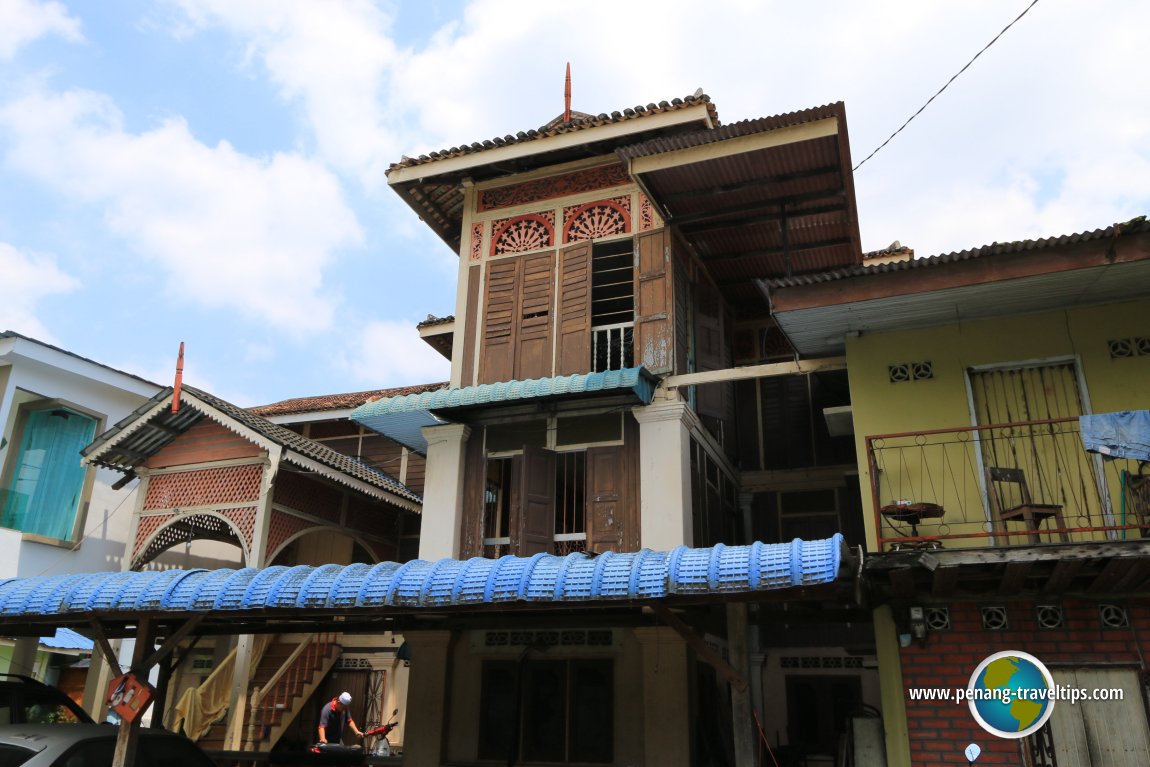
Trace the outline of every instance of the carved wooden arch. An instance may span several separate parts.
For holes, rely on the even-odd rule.
[[[553,247],[555,242],[553,217],[540,214],[526,214],[494,222],[491,240],[491,256],[536,250]]]
[[[213,540],[232,544],[239,548],[245,565],[251,560],[251,529],[255,519],[256,511],[255,507],[218,511],[201,511],[183,514],[168,514],[143,517],[138,528],[131,566],[132,571],[138,569],[178,544],[196,540]]]
[[[598,200],[581,205],[568,207],[564,211],[563,243],[603,238],[628,233],[632,230],[630,211],[630,201],[628,197]]]

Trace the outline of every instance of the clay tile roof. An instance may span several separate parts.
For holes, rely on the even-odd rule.
[[[450,315],[443,317],[439,317],[429,314],[425,320],[417,324],[417,329],[447,324],[454,322],[454,315]]]
[[[391,164],[388,172],[401,168],[411,167],[504,146],[592,128],[644,117],[706,103],[712,122],[718,124],[717,112],[709,97],[700,91],[687,97],[647,104],[612,112],[595,115],[572,112],[572,121],[565,123],[559,119],[553,120],[536,130],[521,131],[516,134],[449,148],[412,158],[404,156],[399,162]]]
[[[250,412],[263,417],[268,417],[331,410],[350,410],[376,399],[417,394],[439,390],[448,387],[448,382],[435,383],[348,393],[321,395],[283,400],[275,403],[249,408]]]

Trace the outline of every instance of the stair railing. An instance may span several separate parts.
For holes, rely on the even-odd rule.
[[[263,738],[263,731],[276,711],[285,711],[301,686],[313,674],[321,659],[326,656],[337,635],[333,632],[324,632],[310,635],[295,648],[262,687],[253,687],[250,699],[251,704],[247,738],[250,744]]]

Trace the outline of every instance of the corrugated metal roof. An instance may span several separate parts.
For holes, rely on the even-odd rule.
[[[444,560],[397,563],[278,567],[260,569],[123,572],[11,579],[0,582],[0,619],[37,618],[94,613],[102,615],[165,612],[193,613],[266,611],[442,608],[511,603],[617,602],[665,599],[679,595],[733,594],[822,585],[837,580],[846,550],[841,534],[825,540],[703,548],[680,547],[668,552],[643,551],[628,553],[510,556],[497,559]]]
[[[421,497],[401,482],[381,471],[208,393],[185,384],[182,389],[180,410],[176,413],[160,405],[169,401],[173,393],[171,386],[164,389],[135,411],[102,434],[80,452],[92,463],[126,473],[130,472],[179,436],[202,418],[210,417],[226,426],[229,420],[245,427],[270,442],[285,448],[285,460],[293,461],[293,454],[309,459],[332,470],[329,477],[339,482],[343,476],[352,478],[411,502],[422,503]]]
[[[842,101],[779,115],[744,120],[707,130],[653,139],[621,148],[616,152],[622,159],[627,160],[714,143],[730,139],[840,116],[843,110]]]
[[[261,406],[247,408],[251,412],[264,417],[296,414],[330,410],[342,410],[355,408],[374,399],[420,393],[445,388],[449,385],[447,381],[435,383],[348,393],[321,395],[289,399]]]
[[[650,402],[657,379],[642,366],[603,372],[505,382],[449,389],[376,400],[365,404],[353,411],[351,418],[363,424],[367,418],[416,411],[438,411],[472,407],[487,404],[521,401],[569,395],[631,389],[643,404]]]
[[[53,636],[47,637],[40,637],[39,641],[40,645],[53,649],[91,651],[94,646],[94,642],[86,637],[66,627],[59,627]]]
[[[783,288],[816,284],[850,278],[935,267],[987,257],[1040,250],[1106,239],[1126,235],[1150,232],[1150,223],[1144,215],[1122,223],[1117,223],[1105,228],[1060,236],[1002,243],[995,242],[975,248],[933,256],[873,265],[857,266],[778,278],[766,281],[771,288]]]
[[[440,390],[376,400],[356,408],[350,415],[350,419],[426,455],[427,446],[421,428],[445,422],[434,413],[502,403],[511,403],[577,395],[629,391],[642,404],[650,403],[658,379],[641,366],[626,369],[594,373],[506,382]]]

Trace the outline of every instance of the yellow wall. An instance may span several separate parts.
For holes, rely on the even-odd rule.
[[[1150,301],[1135,302],[868,335],[847,339],[847,357],[868,544],[873,551],[876,539],[865,438],[869,435],[972,426],[966,383],[966,368],[1070,357],[1078,358],[1086,384],[1087,408],[1096,413],[1150,408],[1150,356],[1110,359],[1108,340],[1150,336]],[[887,367],[893,363],[932,361],[934,379],[890,384]]]

